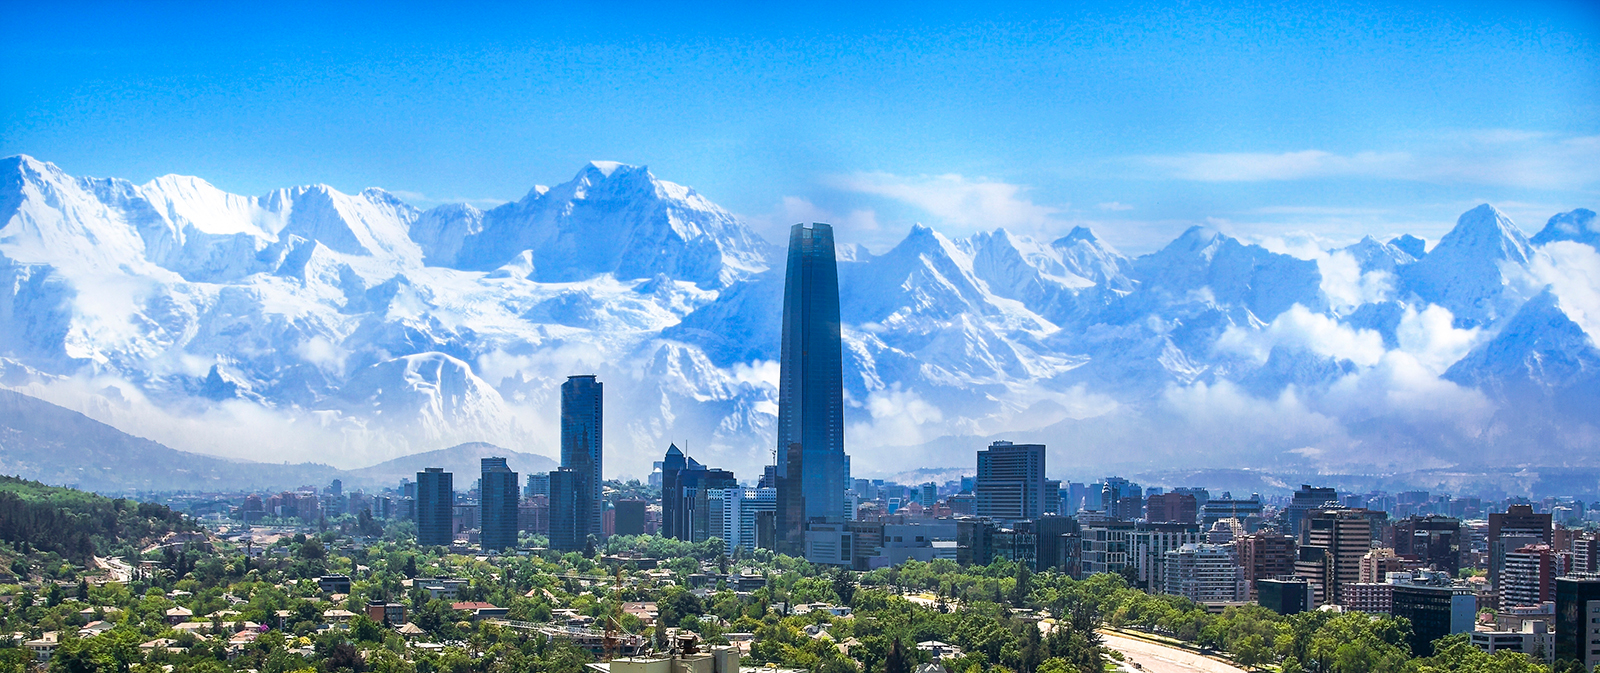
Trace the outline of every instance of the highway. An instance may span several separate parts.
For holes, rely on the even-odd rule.
[[[1147,673],[1246,673],[1243,669],[1182,649],[1135,638],[1118,635],[1102,629],[1101,634],[1106,648],[1120,652],[1125,656],[1122,671],[1136,670]],[[1135,669],[1132,664],[1138,663],[1141,668]]]

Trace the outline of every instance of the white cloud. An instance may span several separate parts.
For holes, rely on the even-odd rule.
[[[1429,305],[1420,312],[1411,307],[1407,308],[1396,331],[1398,350],[1412,357],[1419,365],[1436,376],[1441,375],[1452,365],[1466,355],[1484,336],[1479,328],[1458,329],[1453,326],[1454,318],[1449,309],[1436,305]]]
[[[1100,203],[1096,206],[1101,210],[1106,211],[1126,211],[1134,209],[1134,206],[1129,205],[1114,201]]]
[[[986,229],[1000,227],[1029,230],[1055,225],[1054,217],[1063,211],[1057,208],[1038,204],[1022,196],[1027,187],[982,178],[970,179],[958,174],[903,176],[882,172],[859,172],[825,178],[823,183],[836,189],[885,197],[912,205],[952,225]]]
[[[1394,275],[1381,269],[1363,273],[1356,259],[1349,252],[1337,251],[1316,257],[1321,279],[1320,287],[1332,307],[1337,311],[1346,312],[1365,304],[1385,301],[1394,290]]]
[[[1590,188],[1600,181],[1600,136],[1558,137],[1548,133],[1503,129],[1458,133],[1449,137],[1423,141],[1413,147],[1397,151],[1363,151],[1345,154],[1316,149],[1279,152],[1254,152],[1194,153],[1132,157],[1126,163],[1139,172],[1154,172],[1157,177],[1202,182],[1252,182],[1339,178],[1359,178],[1535,188]]]
[[[1588,245],[1567,241],[1559,241],[1545,245],[1532,261],[1529,272],[1537,283],[1547,286],[1556,296],[1563,311],[1586,332],[1593,341],[1600,344],[1600,253]]]
[[[1266,361],[1272,349],[1278,346],[1303,350],[1334,358],[1351,361],[1359,366],[1372,366],[1380,360],[1385,352],[1381,335],[1374,331],[1353,329],[1324,314],[1314,313],[1300,305],[1296,304],[1273,320],[1266,328],[1258,330],[1237,326],[1229,327],[1218,340],[1216,347],[1220,351],[1237,353],[1251,358],[1259,363]]]

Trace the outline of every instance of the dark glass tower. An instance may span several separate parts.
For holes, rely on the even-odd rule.
[[[481,459],[480,504],[481,510],[481,547],[484,551],[514,548],[517,541],[518,490],[519,474],[509,469],[506,458],[501,457],[490,457]]]
[[[569,468],[563,467],[549,473],[550,494],[548,499],[549,507],[549,549],[564,551],[573,551],[583,549],[588,535],[579,533],[577,504],[578,488],[577,483],[579,479],[574,471]]]
[[[590,535],[601,536],[603,507],[602,492],[602,446],[603,384],[597,381],[595,375],[576,375],[569,378],[561,387],[561,467],[572,470],[576,479],[574,496],[576,535],[580,541]]]
[[[449,546],[452,541],[453,489],[452,474],[440,468],[427,468],[422,472],[417,473],[416,521],[418,529],[418,546]]]
[[[790,456],[797,445],[801,466],[791,473],[800,479],[780,478],[778,499],[791,514],[781,515],[779,539],[794,539],[807,521],[820,518],[838,520],[846,519],[845,494],[849,471],[848,458],[844,453],[841,332],[838,277],[832,229],[828,224],[794,225],[791,230],[785,284],[776,458],[778,476],[790,475]],[[792,512],[804,511],[804,521],[795,521]]]

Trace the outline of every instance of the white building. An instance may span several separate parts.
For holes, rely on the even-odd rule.
[[[1238,602],[1248,599],[1248,586],[1243,568],[1237,564],[1228,546],[1206,544],[1185,544],[1177,549],[1168,551],[1164,563],[1164,572],[1161,589],[1164,593],[1183,596],[1200,603]]]

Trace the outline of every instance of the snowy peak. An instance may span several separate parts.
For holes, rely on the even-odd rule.
[[[1393,272],[1399,267],[1417,262],[1416,257],[1391,244],[1380,242],[1368,234],[1359,242],[1339,250],[1350,255],[1355,259],[1363,273],[1375,271]]]
[[[1600,352],[1591,338],[1561,307],[1557,295],[1547,290],[1528,301],[1510,318],[1495,338],[1479,346],[1446,372],[1445,378],[1484,389],[1502,399],[1517,399],[1523,396],[1549,397],[1560,394],[1574,394],[1600,402]],[[1586,402],[1574,406],[1592,414],[1593,406]],[[1568,398],[1569,403],[1582,401]]]
[[[1528,241],[1510,218],[1492,206],[1483,204],[1463,214],[1453,229],[1419,262],[1406,268],[1402,275],[1406,287],[1424,301],[1439,304],[1451,310],[1460,325],[1467,326],[1482,325],[1513,312],[1519,300],[1508,292],[1505,265],[1526,266],[1533,252]]]
[[[1414,236],[1410,234],[1404,234],[1390,240],[1387,244],[1404,252],[1414,258],[1420,260],[1426,255],[1426,241],[1419,237]]]
[[[1596,212],[1587,209],[1579,208],[1574,210],[1552,216],[1544,228],[1530,240],[1531,245],[1539,246],[1556,241],[1572,241],[1600,248],[1600,224],[1596,220]]]
[[[490,270],[502,266],[521,250],[533,250],[537,279],[543,282],[571,282],[609,273],[625,279],[648,278],[660,274],[710,287],[721,287],[768,268],[768,245],[734,216],[687,187],[657,179],[644,167],[608,162],[590,162],[569,181],[520,201],[489,210],[475,223],[469,213],[442,213],[427,223],[423,242],[432,263],[474,270]]]

